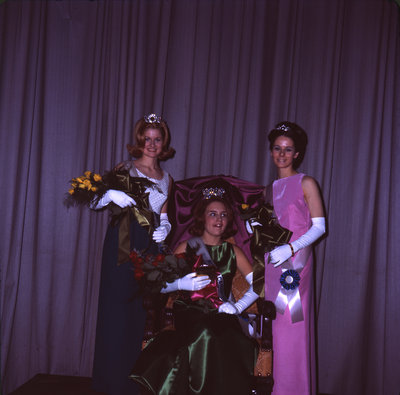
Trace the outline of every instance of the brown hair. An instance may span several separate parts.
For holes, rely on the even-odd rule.
[[[134,127],[134,136],[135,144],[133,145],[127,144],[127,148],[130,155],[136,158],[140,158],[143,153],[143,148],[145,144],[145,131],[149,129],[155,129],[160,130],[163,141],[162,151],[157,159],[162,160],[166,160],[173,157],[175,153],[175,149],[169,146],[171,137],[168,126],[164,120],[160,120],[160,122],[147,122],[144,118],[140,118],[136,123]]]
[[[233,212],[232,208],[228,202],[222,198],[218,197],[213,197],[209,199],[203,199],[198,202],[194,207],[192,214],[194,218],[194,223],[189,229],[189,233],[194,236],[202,236],[204,232],[205,228],[205,213],[208,206],[213,202],[220,202],[224,205],[227,212],[227,225],[224,232],[221,236],[222,239],[225,240],[232,236],[236,234],[236,230],[233,227]]]

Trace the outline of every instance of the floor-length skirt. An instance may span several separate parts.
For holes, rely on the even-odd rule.
[[[134,395],[139,393],[138,385],[128,378],[130,372],[141,350],[141,344],[143,336],[145,317],[145,313],[137,282],[134,278],[132,266],[129,262],[117,266],[118,248],[118,237],[119,227],[109,225],[104,242],[103,251],[100,287],[93,371],[93,389],[112,395]],[[131,246],[140,250],[146,248],[150,245],[149,252],[157,253],[158,249],[156,243],[152,242],[147,233],[136,221],[132,219],[130,228]]]
[[[168,330],[160,333],[146,346],[134,367],[131,376],[153,394],[162,395],[221,395],[225,394],[234,395],[246,395],[250,394],[253,382],[254,365],[257,357],[257,346],[254,340],[249,338],[244,334],[236,316],[217,312],[202,312],[201,307],[197,307],[196,303],[185,305],[185,303],[175,302],[175,331]]]
[[[278,313],[272,325],[273,331],[273,370],[274,382],[273,395],[316,395],[316,377],[314,311],[313,276],[312,256],[310,257],[308,263],[301,273],[300,288],[302,307],[304,318],[301,322],[292,323],[291,315],[288,305],[283,314]],[[272,264],[266,264],[266,275],[267,281],[266,298],[275,302],[276,292],[272,292],[273,298],[269,293],[268,285],[272,283],[279,284],[279,280],[282,273],[281,268],[274,268]]]

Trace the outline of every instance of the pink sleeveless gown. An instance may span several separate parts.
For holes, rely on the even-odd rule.
[[[281,295],[281,301],[286,299],[282,296],[280,280],[283,271],[282,267],[300,269],[300,283],[296,294],[301,300],[302,313],[304,318],[296,322],[296,313],[290,310],[289,305],[283,305],[284,314],[277,312],[277,317],[273,324],[273,371],[274,383],[273,395],[303,395],[316,394],[316,379],[314,325],[313,261],[311,247],[310,246],[296,253],[291,263],[275,268],[272,264],[267,264],[268,253],[266,257],[265,288],[266,299],[275,302]],[[311,219],[309,210],[305,202],[301,182],[304,175],[300,173],[293,176],[273,181],[273,205],[280,225],[291,230],[293,234],[291,240],[295,240],[307,231],[311,225]],[[297,298],[299,308],[300,302]]]

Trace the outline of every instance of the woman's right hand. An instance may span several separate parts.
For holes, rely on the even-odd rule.
[[[292,256],[292,251],[289,245],[290,244],[286,244],[277,247],[269,253],[270,263],[275,265],[274,266],[274,267],[278,267],[282,264]]]
[[[195,291],[200,290],[207,286],[211,282],[210,278],[206,275],[199,275],[196,273],[190,273],[188,274],[182,278],[178,279],[178,290]]]
[[[177,290],[194,291],[200,290],[205,287],[211,282],[210,278],[206,275],[196,275],[198,274],[193,272],[188,274],[181,278],[175,280],[171,283],[167,282],[165,287],[161,289],[161,293],[167,293],[177,291]]]
[[[137,205],[136,204],[135,200],[124,192],[117,190],[116,190],[111,189],[106,192],[107,197],[110,201],[108,202],[112,202],[114,203],[122,208],[130,206]]]
[[[124,208],[130,206],[136,205],[136,203],[134,199],[129,196],[124,192],[117,190],[111,189],[106,192],[94,207],[91,208],[95,209],[99,209],[102,208],[106,206],[110,203],[112,202],[119,206],[119,207]]]

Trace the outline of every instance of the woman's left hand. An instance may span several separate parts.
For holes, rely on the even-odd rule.
[[[223,313],[235,315],[239,314],[239,312],[235,306],[235,305],[229,302],[226,302],[219,306],[218,311],[219,313]]]
[[[171,225],[168,219],[168,215],[165,213],[161,213],[160,218],[160,226],[157,227],[153,233],[153,240],[159,243],[165,240],[171,229]]]
[[[270,261],[275,266],[273,267],[277,267],[284,263],[284,262],[292,256],[292,251],[289,245],[290,244],[284,244],[284,245],[277,247],[269,253]]]
[[[155,229],[152,236],[154,241],[158,243],[159,243],[165,240],[171,228],[166,226],[167,225],[161,225]]]

